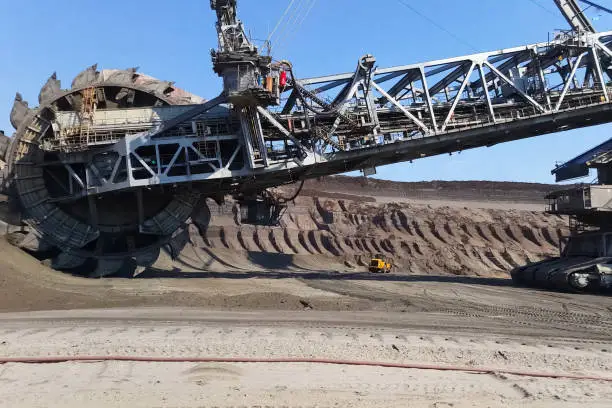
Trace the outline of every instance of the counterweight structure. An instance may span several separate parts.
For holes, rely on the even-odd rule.
[[[213,69],[223,80],[223,92],[207,101],[176,88],[173,83],[157,80],[132,70],[100,70],[94,65],[77,76],[68,90],[62,88],[54,73],[42,88],[37,108],[32,108],[18,94],[10,117],[16,131],[5,153],[5,188],[18,202],[29,232],[20,244],[32,250],[61,249],[53,264],[58,269],[71,269],[92,261],[92,277],[114,274],[128,262],[146,266],[157,258],[160,248],[181,230],[190,217],[205,225],[210,217],[204,199],[222,200],[228,194],[246,201],[261,197],[268,188],[357,169],[371,175],[377,166],[611,122],[612,32],[595,32],[587,21],[572,24],[572,29],[558,33],[546,42],[428,62],[380,69],[372,55],[360,57],[353,72],[299,80],[289,61],[275,61],[254,47],[237,17],[236,0],[211,0],[211,7],[217,14],[218,49],[212,52]],[[555,0],[570,22],[576,22],[575,1]]]

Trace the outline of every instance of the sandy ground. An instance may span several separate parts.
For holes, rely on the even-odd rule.
[[[612,365],[612,342],[560,337],[552,339],[533,329],[533,337],[494,334],[483,331],[469,333],[453,331],[442,321],[438,330],[418,329],[419,321],[433,316],[362,312],[358,313],[300,312],[207,312],[195,309],[168,309],[110,310],[8,314],[0,315],[0,356],[31,356],[112,355],[162,357],[310,357],[400,363],[424,363],[444,366],[485,367],[492,369],[490,374],[472,374],[460,371],[443,371],[294,363],[164,363],[116,362],[64,363],[40,365],[6,364],[0,367],[0,407],[91,407],[125,406],[141,407],[256,406],[337,406],[498,407],[607,407],[612,397],[610,382],[534,378],[503,374],[498,371],[514,369],[562,374],[577,374],[609,377]]]
[[[360,196],[359,185],[350,186],[331,198],[302,197],[287,213],[280,228],[257,228],[235,224],[230,210],[220,208],[209,231],[203,236],[191,225],[178,261],[170,259],[164,251],[156,263],[133,278],[90,280],[53,270],[0,238],[0,330],[0,357],[96,356],[319,358],[486,368],[488,373],[293,363],[176,363],[109,361],[102,363],[0,364],[0,407],[214,407],[387,407],[608,407],[612,396],[611,382],[544,378],[503,374],[504,369],[612,377],[612,296],[559,293],[512,287],[506,271],[512,266],[554,254],[558,237],[564,233],[565,220],[540,213],[538,199],[548,187],[478,182],[415,186],[417,194],[397,196],[386,183],[371,182],[370,191]],[[392,253],[398,266],[393,274],[371,274],[363,271],[372,252]],[[503,201],[518,194],[521,199],[513,203]]]
[[[0,242],[0,251],[8,256],[0,262],[0,308],[4,311],[83,309],[78,310],[7,313],[0,315],[0,357],[106,355],[180,357],[309,357],[491,368],[491,374],[368,367],[333,366],[313,364],[235,364],[104,362],[31,365],[0,364],[0,407],[98,407],[123,406],[146,407],[257,407],[410,406],[421,407],[607,407],[612,397],[610,382],[544,379],[501,374],[499,370],[512,369],[610,377],[612,370],[612,297],[556,293],[510,287],[508,279],[443,276],[379,275],[360,273],[311,272],[203,272],[179,279],[157,278],[88,280],[53,271],[17,249]]]

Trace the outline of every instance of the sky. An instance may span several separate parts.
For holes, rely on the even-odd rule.
[[[208,0],[107,0],[103,1],[83,0],[0,0],[3,24],[0,39],[0,128],[8,134],[14,132],[8,118],[15,94],[19,92],[35,107],[39,90],[54,71],[67,89],[75,75],[88,66],[98,62],[99,69],[139,67],[140,71],[161,79],[175,81],[177,86],[206,98],[212,98],[220,93],[221,81],[211,70],[210,49],[216,48],[215,16]],[[308,77],[353,71],[359,57],[367,53],[375,55],[379,67],[408,64],[546,41],[554,30],[568,27],[551,0],[317,0],[302,24],[292,24],[276,32],[273,57],[292,61],[297,77]],[[491,180],[553,183],[554,179],[550,172],[556,163],[564,162],[611,137],[612,125],[603,125],[467,151],[451,156],[445,155],[377,168],[377,178],[399,181],[442,180]],[[239,0],[239,15],[253,39],[265,39],[276,25],[291,0]],[[612,17],[592,10],[588,13],[599,31],[612,30]],[[612,0],[598,0],[603,5],[612,7]],[[296,4],[312,0],[294,0]]]

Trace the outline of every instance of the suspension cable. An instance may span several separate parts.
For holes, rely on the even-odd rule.
[[[439,29],[443,31],[452,37],[457,41],[467,46],[473,50],[478,51],[475,46],[450,31],[446,28],[418,10],[414,7],[403,0],[397,0],[400,4],[407,8]]]
[[[307,0],[305,4],[304,10],[302,13],[301,18],[297,19],[298,16],[296,16],[296,19],[292,25],[292,31],[285,36],[281,37],[279,42],[277,45],[277,50],[282,48],[298,31],[301,27],[310,14],[318,0]]]
[[[296,6],[294,11],[287,20],[286,23],[282,29],[278,34],[278,43],[276,49],[280,48],[280,44],[284,44],[287,37],[288,37],[293,33],[295,33],[295,29],[297,22],[303,16],[306,9],[310,1],[311,0],[299,0],[299,2]]]
[[[269,43],[273,36],[284,20],[295,1],[296,0],[291,0],[289,4],[282,15],[279,19],[276,25],[272,31],[270,33],[266,41],[267,42]]]
[[[304,3],[304,0],[297,0],[297,3],[293,5],[292,10],[290,11],[277,31],[274,37],[279,39],[279,41],[284,38],[285,34],[292,24],[291,22],[295,20],[297,15],[300,13]]]
[[[532,3],[541,9],[545,11],[549,14],[559,17],[559,13],[557,12],[555,12],[541,4],[536,0],[528,0]]]
[[[278,197],[277,200],[280,204],[284,204],[289,202],[293,202],[300,194],[304,186],[306,180],[302,180],[299,187],[298,188],[294,194],[290,197],[289,198],[285,197]]]

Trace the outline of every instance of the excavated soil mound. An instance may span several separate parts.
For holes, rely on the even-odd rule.
[[[568,233],[566,219],[544,213],[543,196],[555,186],[535,184],[477,182],[398,183],[343,177],[331,177],[307,183],[301,195],[288,207],[278,227],[241,225],[236,218],[237,205],[230,201],[220,207],[212,204],[212,223],[204,235],[199,228],[190,227],[188,243],[173,266],[186,270],[202,270],[218,272],[226,270],[259,271],[263,270],[360,272],[366,270],[372,256],[380,254],[393,261],[396,273],[411,274],[444,274],[495,277],[505,276],[513,267],[556,255],[560,237]],[[376,202],[381,196],[388,197],[394,194],[399,197],[392,202]],[[429,196],[435,197],[437,205],[425,205]],[[524,210],[525,206],[516,204],[527,204],[539,210]],[[290,187],[285,192],[290,195]]]

